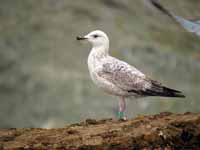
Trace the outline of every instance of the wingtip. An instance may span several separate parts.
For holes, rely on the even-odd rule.
[[[177,90],[165,87],[163,87],[163,90],[166,92],[169,97],[174,97],[181,98],[185,98],[186,97],[183,93],[182,91]]]
[[[176,94],[176,97],[179,98],[186,98],[186,96],[182,94]]]

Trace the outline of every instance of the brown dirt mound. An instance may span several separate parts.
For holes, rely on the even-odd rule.
[[[30,150],[38,150],[40,149],[51,150],[55,149],[60,150],[66,149],[67,150],[138,150],[142,149],[146,150],[153,149],[163,150],[180,149],[196,150],[200,149],[200,114],[187,113],[183,114],[161,113],[157,115],[145,116],[141,116],[131,120],[125,121],[120,121],[109,119],[101,120],[97,121],[92,119],[88,119],[84,122],[76,124],[69,125],[64,128],[54,129],[40,129],[36,128],[32,129],[0,129],[0,149],[7,150],[15,149],[16,150],[21,150],[25,149]]]

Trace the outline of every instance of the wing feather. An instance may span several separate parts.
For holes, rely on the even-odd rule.
[[[114,84],[118,87],[126,91],[131,92],[132,90],[137,91],[145,91],[146,88],[150,88],[151,84],[152,83],[148,80],[147,80],[145,75],[135,68],[124,62],[114,59],[113,58],[111,62],[108,61],[102,65],[102,68],[100,72],[98,72],[98,75],[105,79]]]
[[[184,97],[184,95],[182,95],[180,91],[169,88],[162,86],[162,84],[154,80],[153,80],[146,76],[138,70],[137,69],[122,61],[121,61],[114,58],[107,60],[102,64],[102,68],[97,74],[101,77],[105,79],[109,82],[110,82],[119,88],[130,93],[132,92],[138,94],[138,95],[149,96],[156,96],[175,97]]]

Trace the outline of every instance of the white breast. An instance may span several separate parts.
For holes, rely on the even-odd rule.
[[[100,59],[99,61],[96,54],[92,49],[88,57],[88,67],[90,75],[93,81],[96,82],[97,78],[97,75],[95,69],[96,71],[98,67],[101,67]]]
[[[100,88],[106,92],[110,94],[119,96],[123,95],[127,95],[127,92],[123,91],[123,90],[117,87],[112,83],[111,83],[103,78],[99,77],[97,73],[102,69],[102,65],[104,60],[106,56],[104,56],[100,55],[95,52],[91,51],[88,58],[88,67],[90,75],[94,83]]]

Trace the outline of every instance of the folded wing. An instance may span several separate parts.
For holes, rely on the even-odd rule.
[[[103,66],[101,70],[101,71],[98,72],[98,75],[103,78],[112,83],[123,90],[128,92],[131,93],[131,92],[135,93],[139,95],[146,96],[156,96],[175,97],[184,97],[184,95],[182,95],[180,91],[179,91],[162,86],[159,82],[152,80],[149,78],[145,76],[145,75],[135,68],[124,62],[120,61],[116,59],[113,59],[112,62],[106,61],[107,62],[102,65]]]

